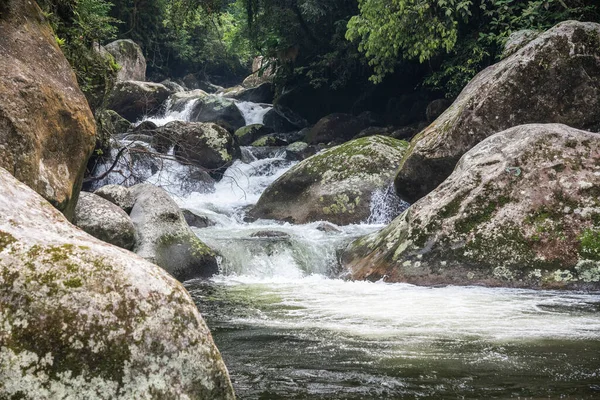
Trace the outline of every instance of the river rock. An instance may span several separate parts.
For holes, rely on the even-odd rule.
[[[216,225],[216,223],[208,218],[207,216],[201,215],[196,214],[194,211],[186,209],[182,209],[183,217],[184,215],[185,220],[190,227],[200,228],[204,228]]]
[[[282,133],[296,131],[300,130],[306,127],[308,123],[294,112],[290,109],[280,106],[275,106],[264,115],[263,121],[264,125],[270,128],[275,132]]]
[[[328,233],[341,233],[342,231],[339,227],[334,224],[327,222],[323,221],[318,224],[316,228],[317,230]]]
[[[285,232],[268,230],[262,230],[264,231],[259,231],[255,232],[250,235],[253,238],[269,238],[284,239],[291,238],[289,234]]]
[[[541,288],[600,289],[600,135],[557,124],[533,124],[511,128],[482,141],[462,157],[451,176],[436,189],[413,205],[382,231],[354,242],[342,258],[351,278],[420,284],[473,284]]]
[[[234,131],[246,125],[243,115],[233,100],[216,95],[208,95],[206,96],[198,97],[197,101],[195,102],[190,116],[190,120],[196,122],[214,122],[223,121],[232,126]]]
[[[203,168],[216,171],[225,169],[230,165],[233,159],[233,154],[237,152],[235,147],[233,138],[225,128],[213,123],[207,123],[174,121],[169,123],[162,127],[154,137],[154,146],[161,151],[166,151],[174,146],[174,153],[176,158],[182,162],[188,164],[190,163]]]
[[[433,123],[414,138],[401,166],[395,182],[398,195],[409,202],[413,202],[427,194],[447,178],[462,155],[483,139],[510,127],[528,123],[562,123],[580,129],[598,129],[600,125],[600,24],[569,21],[559,24],[534,40],[513,55],[479,73],[465,88],[453,104]]]
[[[184,288],[160,268],[131,253],[96,239],[72,225],[44,199],[0,168],[0,311],[0,399],[47,399],[62,398],[83,399],[161,399],[172,398],[235,399],[225,365],[196,306]]]
[[[104,46],[107,51],[114,57],[120,68],[117,74],[117,81],[146,81],[146,61],[142,51],[139,45],[129,39],[123,39],[114,41]]]
[[[261,124],[251,124],[253,125],[248,125],[239,129],[235,133],[235,137],[238,142],[239,146],[247,146],[262,136],[272,133],[272,129],[268,128]]]
[[[372,136],[367,138],[358,139],[324,151],[299,163],[284,174],[268,187],[250,213],[250,217],[289,221],[300,224],[323,220],[342,225],[362,222],[370,216],[370,200],[374,191],[389,185],[407,146],[406,142],[382,136]]]
[[[133,223],[127,213],[118,206],[103,198],[92,193],[81,192],[78,203],[75,210],[75,215],[73,221],[74,224],[89,234],[103,241],[128,250],[132,250],[135,242],[135,229]]]
[[[314,146],[310,146],[304,142],[295,142],[285,147],[286,155],[286,159],[292,161],[301,161],[317,153],[317,148]]]
[[[243,101],[258,103],[272,103],[274,99],[274,88],[272,83],[268,82],[265,82],[255,87],[249,88],[244,88],[240,91],[233,95],[232,97],[238,100]]]
[[[52,30],[35,2],[20,0],[13,0],[5,4],[0,19],[0,166],[40,194],[68,217],[72,218],[82,183],[87,160],[94,148],[95,140],[95,121],[86,99],[78,87],[74,72],[58,47]]]
[[[131,187],[135,202],[130,215],[136,228],[136,245],[134,251],[142,257],[158,265],[181,281],[195,278],[209,277],[219,272],[215,253],[199,240],[187,224],[178,206],[164,190],[149,184],[141,184]]]
[[[182,86],[175,82],[171,80],[167,79],[168,80],[161,81],[160,83],[169,89],[172,94],[186,92],[186,89]]]
[[[289,145],[289,143],[275,134],[267,135],[261,137],[253,142],[250,146],[257,147],[281,147]]]
[[[133,207],[134,203],[134,199],[129,188],[119,185],[112,184],[110,185],[106,185],[96,190],[94,194],[101,197],[106,200],[119,207],[128,214],[130,213]]]
[[[362,118],[356,117],[350,114],[336,113],[322,118],[317,123],[310,131],[305,139],[306,142],[310,144],[327,143],[334,141],[341,142],[346,141],[354,137],[367,127],[365,122]]]
[[[122,81],[117,83],[108,96],[105,102],[105,108],[113,110],[131,122],[139,121],[143,116],[155,114],[170,95],[170,90],[163,85],[156,83],[136,81]]]

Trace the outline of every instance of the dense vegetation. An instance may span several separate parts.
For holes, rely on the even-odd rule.
[[[522,29],[543,30],[565,19],[600,21],[600,8],[594,0],[252,0],[39,0],[55,28],[58,42],[77,71],[80,83],[87,94],[101,92],[117,66],[98,56],[93,50],[94,43],[102,44],[117,38],[131,38],[142,46],[148,62],[149,79],[156,80],[193,73],[199,78],[223,85],[233,85],[247,75],[252,56],[263,55],[277,65],[277,86],[281,88],[309,84],[316,88],[339,89],[406,80],[406,71],[412,71],[408,87],[434,90],[437,96],[453,97],[479,71],[499,58],[503,44],[511,32]]]

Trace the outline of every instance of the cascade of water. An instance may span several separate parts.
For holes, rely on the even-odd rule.
[[[272,105],[241,101],[236,101],[236,105],[242,114],[244,118],[246,125],[259,124],[263,124],[266,113],[272,109]]]
[[[136,126],[146,121],[152,122],[158,126],[163,126],[170,122],[177,121],[190,121],[192,112],[199,98],[191,98],[186,101],[183,108],[178,105],[175,109],[175,105],[170,98],[165,102],[164,110],[161,114],[154,116],[146,116],[136,123]]]
[[[396,194],[393,182],[385,188],[381,189],[372,194],[370,208],[371,213],[366,222],[368,224],[388,224],[395,218],[408,208],[411,205],[400,199]]]

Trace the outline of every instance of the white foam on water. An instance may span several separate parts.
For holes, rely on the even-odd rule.
[[[247,125],[258,124],[263,124],[266,113],[272,109],[272,105],[241,101],[236,101],[236,105],[242,114]]]

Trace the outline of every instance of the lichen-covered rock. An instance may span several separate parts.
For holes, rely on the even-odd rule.
[[[133,223],[125,211],[116,205],[93,193],[81,192],[74,216],[73,223],[80,228],[89,234],[103,241],[128,250],[132,250],[135,242],[135,229]]]
[[[235,136],[237,141],[240,146],[247,146],[262,136],[264,136],[273,132],[272,129],[268,128],[261,124],[252,124],[243,127],[239,129],[235,132]]]
[[[184,163],[189,164],[190,163],[212,171],[217,171],[225,169],[232,163],[234,154],[236,150],[235,144],[233,138],[225,128],[213,123],[207,123],[174,121],[160,128],[154,138],[154,143],[158,149],[167,150],[174,146],[174,151],[175,157]]]
[[[463,156],[451,176],[436,189],[411,207],[382,231],[358,240],[349,247],[343,257],[345,266],[353,279],[383,280],[419,284],[475,284],[541,288],[600,289],[600,135],[557,124],[535,124],[515,127],[497,134],[481,142]]]
[[[136,245],[134,251],[139,255],[163,268],[176,278],[182,281],[195,278],[209,277],[219,272],[215,253],[198,239],[187,224],[183,215],[178,206],[163,189],[149,184],[140,184],[130,188],[135,200],[130,216],[136,228]]]
[[[197,98],[190,115],[190,121],[199,122],[212,122],[223,121],[230,125],[234,130],[234,131],[246,125],[243,115],[233,100],[217,95],[205,95]]]
[[[309,146],[307,143],[299,141],[300,142],[295,142],[289,145],[285,148],[286,154],[286,159],[292,161],[301,161],[307,158],[316,154],[317,150],[316,146]]]
[[[342,142],[351,139],[367,127],[366,121],[362,118],[356,117],[350,114],[337,113],[321,118],[310,131],[305,139],[306,142],[310,144],[327,143],[334,141]]]
[[[0,398],[5,399],[168,399],[235,399],[227,371],[206,325],[186,290],[160,268],[129,252],[100,241],[73,226],[41,197],[0,168],[0,327]]]
[[[324,151],[301,162],[288,171],[268,187],[249,214],[250,218],[261,218],[282,220],[298,223],[305,223],[323,220],[342,225],[364,221],[370,216],[370,202],[373,192],[390,184],[397,167],[407,146],[406,142],[382,136],[372,136],[367,138],[358,139]]]
[[[502,54],[502,58],[505,58],[513,54],[529,43],[541,34],[541,32],[533,30],[527,29],[511,32],[504,45],[504,48]]]
[[[256,147],[280,147],[289,145],[289,143],[278,136],[273,134],[267,135],[261,137],[253,142],[252,142],[251,146]]]
[[[139,120],[144,116],[153,114],[157,112],[170,94],[170,90],[161,84],[148,82],[134,81],[122,81],[117,83],[105,100],[105,108],[116,111],[117,113],[131,122],[135,122]]]
[[[110,185],[106,185],[96,190],[94,193],[95,194],[116,205],[128,214],[130,213],[133,207],[134,203],[134,199],[129,188],[119,185],[112,184]]]
[[[117,76],[118,81],[146,81],[146,60],[139,45],[129,39],[124,39],[122,40],[117,40],[104,46],[107,51],[113,56],[120,67]]]
[[[82,183],[87,160],[93,150],[95,142],[95,122],[85,97],[79,89],[74,72],[58,47],[52,30],[35,2],[22,0],[3,2],[4,8],[0,18],[0,166],[40,194],[68,217],[72,217]]]
[[[400,197],[410,202],[414,202],[431,191],[448,177],[461,156],[479,142],[495,133],[514,126],[531,123],[562,123],[580,129],[600,129],[600,24],[568,21],[559,24],[541,35],[513,55],[479,73],[465,88],[454,103],[433,123],[413,139],[400,168],[395,182],[397,191]]]

